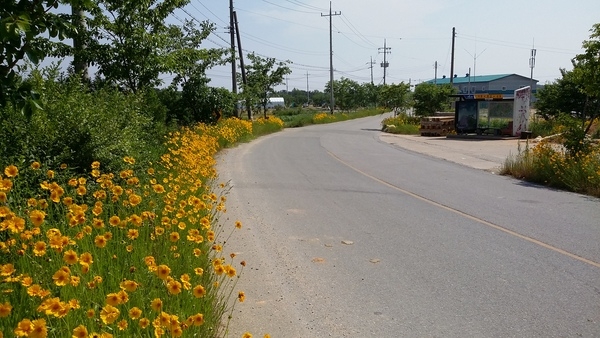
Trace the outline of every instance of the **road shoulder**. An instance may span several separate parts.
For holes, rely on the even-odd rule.
[[[519,153],[519,149],[524,149],[526,145],[524,140],[512,139],[492,140],[470,139],[458,139],[442,137],[431,137],[416,135],[403,135],[384,133],[382,132],[379,137],[380,140],[393,146],[412,151],[477,169],[485,170],[494,173],[498,173],[507,158],[515,155]]]

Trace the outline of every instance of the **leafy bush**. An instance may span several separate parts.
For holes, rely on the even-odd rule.
[[[208,80],[204,78],[199,78],[195,77],[187,81],[183,87],[181,97],[182,103],[179,105],[183,108],[178,111],[182,114],[179,118],[181,124],[186,125],[190,125],[194,123],[215,123],[224,115],[230,115],[234,108],[236,100],[233,94],[224,88],[218,88],[208,87]]]
[[[382,125],[382,130],[383,130],[389,133],[398,134],[414,135],[420,133],[420,117],[412,116],[402,113],[397,116],[384,119],[381,123]],[[393,128],[388,126],[394,126]]]
[[[146,158],[149,153],[156,153],[162,142],[163,123],[152,121],[157,117],[156,112],[146,109],[148,101],[144,93],[127,95],[117,90],[106,87],[93,92],[75,78],[59,82],[57,69],[49,69],[42,72],[34,70],[28,80],[34,89],[43,94],[41,101],[43,109],[37,111],[28,119],[19,113],[10,105],[1,110],[2,121],[1,136],[18,141],[0,148],[0,164],[17,163],[35,160],[58,164],[67,162],[70,167],[86,171],[92,161],[101,161],[108,170],[120,170],[123,156],[133,156],[137,158]],[[155,102],[154,109],[161,104]]]
[[[519,144],[519,153],[506,159],[500,174],[509,175],[521,179],[545,185],[600,197],[600,146],[590,145],[587,153],[572,153],[561,145],[551,143],[547,141],[543,141],[532,147],[527,142],[523,150]]]
[[[555,131],[555,123],[551,120],[541,119],[533,119],[529,125],[529,128],[532,133],[532,137],[534,138],[538,136],[544,137],[552,135]]]
[[[584,155],[590,152],[591,148],[591,141],[589,137],[587,137],[586,131],[583,126],[581,120],[572,117],[566,114],[561,114],[558,119],[561,125],[565,127],[565,131],[563,133],[563,144],[567,151],[572,155]]]

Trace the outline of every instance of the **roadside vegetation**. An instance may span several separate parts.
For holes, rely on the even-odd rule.
[[[321,110],[297,108],[295,109],[279,109],[274,111],[273,115],[279,118],[283,121],[286,128],[292,128],[305,126],[315,124],[320,124],[336,122],[359,118],[370,116],[382,115],[386,110],[382,108],[370,108],[358,109],[354,111],[344,112],[332,114]]]
[[[210,87],[204,70],[226,60],[226,51],[199,49],[199,44],[215,28],[208,24],[165,25],[164,18],[187,1],[166,2],[154,7],[139,1],[64,1],[71,6],[82,6],[88,21],[87,31],[77,26],[71,15],[51,12],[57,1],[10,1],[2,5],[0,32],[0,139],[0,249],[0,337],[226,337],[229,320],[237,303],[245,301],[245,294],[235,286],[245,266],[225,244],[229,235],[243,223],[225,218],[228,182],[219,182],[214,159],[220,149],[283,129],[283,121],[275,117],[245,119],[235,118],[238,98],[225,89]],[[40,67],[36,64],[46,56],[72,56],[79,64]],[[94,63],[100,68],[93,79],[88,79],[80,64]],[[78,39],[88,48],[74,48],[61,42],[68,38]],[[171,74],[172,84],[162,84],[158,75]],[[248,71],[248,79],[264,79],[255,72]],[[253,63],[256,68],[270,60],[257,58]],[[106,33],[115,40],[101,38]]]
[[[389,133],[395,134],[416,135],[420,134],[420,117],[414,116],[410,116],[405,113],[402,113],[396,116],[385,118],[382,122],[382,131]]]
[[[587,137],[580,139],[572,135],[573,131],[581,131],[578,127],[571,125],[572,130],[565,126],[565,122],[554,123],[543,120],[532,124],[532,134],[538,138],[520,143],[518,153],[506,159],[500,173],[506,175],[510,175],[516,178],[560,189],[567,190],[592,196],[600,197],[600,145],[597,134],[598,126],[597,121],[590,130],[595,130],[596,137]],[[570,117],[563,117],[562,119],[573,119]],[[548,131],[550,125],[555,126]]]
[[[583,42],[584,53],[572,59],[573,70],[561,69],[562,77],[552,84],[547,85],[540,92],[536,103],[537,113],[541,118],[533,122],[531,129],[534,137],[540,136],[542,140],[534,144],[528,144],[516,155],[507,159],[501,173],[525,180],[589,195],[600,197],[600,131],[598,119],[600,115],[600,24],[595,24],[591,31],[590,39]]]
[[[242,222],[225,218],[228,184],[219,180],[214,163],[218,150],[290,127],[333,122],[396,111],[397,116],[383,121],[401,133],[413,133],[419,124],[404,112],[413,107],[416,116],[427,116],[446,108],[449,87],[418,85],[413,94],[406,83],[378,86],[344,78],[325,84],[324,92],[289,92],[292,109],[267,110],[268,98],[280,94],[273,89],[284,82],[290,63],[250,53],[245,82],[240,81],[240,94],[211,86],[205,70],[230,61],[229,49],[203,49],[200,44],[217,28],[208,22],[183,20],[180,25],[167,24],[165,19],[190,0],[158,1],[118,0],[66,0],[61,2],[84,16],[53,13],[57,1],[7,1],[0,10],[0,139],[0,269],[0,337],[220,337],[226,335],[233,308],[246,297],[235,285],[245,265],[226,244],[229,234],[242,226]],[[546,173],[534,180],[555,186],[596,194],[600,189],[599,149],[588,136],[595,132],[592,123],[598,116],[598,25],[596,33],[573,69],[541,95],[539,131],[560,133],[559,143],[543,143],[525,150],[507,164],[505,173],[528,179],[529,175]],[[72,64],[39,67],[39,61],[49,56],[74,59]],[[552,103],[555,97],[576,97],[580,106],[563,107]],[[334,115],[326,106],[332,89],[337,101]],[[87,76],[90,63],[98,67],[93,79]],[[160,80],[166,73],[171,83]],[[64,44],[70,38],[75,45]]]

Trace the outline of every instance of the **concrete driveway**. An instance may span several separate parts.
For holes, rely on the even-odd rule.
[[[469,139],[438,137],[432,137],[416,135],[400,135],[396,134],[382,133],[380,136],[380,140],[397,147],[439,158],[463,165],[496,173],[498,173],[505,161],[509,156],[519,154],[519,149],[524,150],[527,145],[527,140],[511,139]],[[531,139],[528,146],[532,145]]]

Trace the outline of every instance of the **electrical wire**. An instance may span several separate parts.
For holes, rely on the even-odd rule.
[[[296,5],[304,8],[311,9],[319,11],[326,11],[329,9],[325,9],[319,8],[318,7],[306,4],[299,1],[293,0],[285,0],[285,1]]]
[[[356,28],[349,20],[344,14],[341,14],[341,18],[343,23],[349,28],[364,42],[365,42],[375,48],[378,46],[374,44],[370,41],[361,33]]]
[[[337,31],[337,33],[342,35],[343,36],[351,42],[356,45],[362,48],[371,50],[373,49],[372,47],[368,47],[360,44],[355,41],[349,37],[335,26],[336,25],[332,24],[333,28]]]
[[[226,25],[230,25],[228,24],[230,23],[222,19],[213,12],[206,6],[200,1],[198,0],[196,1],[203,7],[216,18],[222,22]],[[197,9],[191,1],[189,4],[201,13],[200,10]]]
[[[282,6],[266,0],[262,0],[262,1],[271,5],[296,12],[303,13],[314,14],[318,12],[312,12],[293,9],[288,7]]]
[[[486,38],[482,38],[465,34],[458,34],[457,32],[457,36],[467,40],[478,42],[482,42],[490,44],[495,45],[520,49],[531,49],[532,47],[531,45],[522,43],[499,40]],[[543,46],[536,46],[535,48],[539,51],[544,51],[553,53],[564,54],[575,54],[579,52],[574,50]]]

